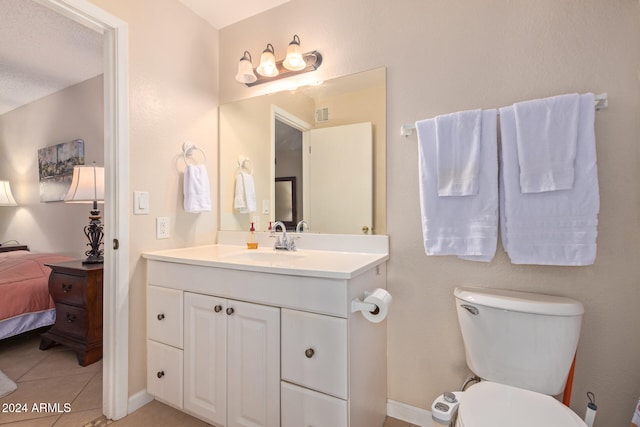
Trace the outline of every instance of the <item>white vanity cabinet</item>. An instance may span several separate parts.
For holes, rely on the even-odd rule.
[[[185,292],[184,298],[185,312],[184,353],[184,410],[219,426],[253,426],[276,427],[280,425],[280,347],[280,309],[272,307],[193,293]]]
[[[174,250],[147,254],[148,306],[148,392],[159,399],[218,427],[258,426],[273,427],[382,427],[386,414],[386,322],[374,323],[365,319],[360,312],[351,312],[351,301],[376,288],[386,288],[386,256],[353,255],[355,267],[351,267],[349,255],[342,254],[303,254],[319,263],[325,255],[332,270],[326,272],[286,266],[240,265],[225,261],[220,247],[212,246],[203,251]],[[161,333],[155,330],[159,323],[169,324],[168,310],[159,321],[156,307],[171,299],[183,312],[183,323]],[[172,387],[159,387],[155,357],[176,365],[182,364],[183,375],[172,378]],[[159,344],[168,352],[167,356],[157,349]]]

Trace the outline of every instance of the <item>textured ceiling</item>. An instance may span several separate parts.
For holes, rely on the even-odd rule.
[[[0,115],[53,93],[96,76],[103,73],[102,50],[102,35],[31,0],[0,0]],[[178,0],[218,29],[272,8],[290,0],[244,0],[240,2],[232,0]]]
[[[0,0],[0,115],[9,111],[67,87],[96,76],[102,73],[102,36],[96,32],[30,0]]]

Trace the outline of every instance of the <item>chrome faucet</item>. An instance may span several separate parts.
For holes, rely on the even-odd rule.
[[[306,224],[307,231],[310,231],[310,228],[308,223],[306,220],[302,220],[300,221],[299,221],[296,227],[296,233],[300,233],[304,231],[304,227]]]
[[[286,227],[282,221],[276,221],[272,228],[272,234],[274,237],[276,232],[279,225],[282,231],[282,240],[278,236],[273,248],[276,250],[296,251],[295,243],[294,239],[288,239],[286,231]]]

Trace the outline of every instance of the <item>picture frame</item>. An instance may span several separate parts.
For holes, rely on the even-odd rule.
[[[73,168],[77,165],[84,165],[84,142],[81,138],[71,141],[58,144],[38,149],[39,186],[40,200],[43,203],[63,201],[70,187],[73,175]]]

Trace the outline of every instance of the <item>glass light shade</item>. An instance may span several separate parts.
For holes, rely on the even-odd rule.
[[[306,66],[301,50],[300,43],[298,36],[295,34],[293,39],[290,43],[287,49],[286,57],[282,65],[287,69],[293,71],[298,71],[304,69]]]
[[[279,73],[276,63],[273,46],[269,43],[266,48],[263,52],[261,56],[260,63],[256,70],[260,75],[267,77],[273,77],[278,75]]]
[[[0,206],[18,206],[12,194],[9,181],[0,181]]]
[[[236,81],[246,84],[255,82],[258,79],[253,70],[250,54],[245,51],[244,55],[241,59],[238,66],[238,71],[235,77]]]
[[[86,203],[104,200],[104,167],[90,166],[74,166],[71,186],[65,198],[65,202],[78,203]]]

